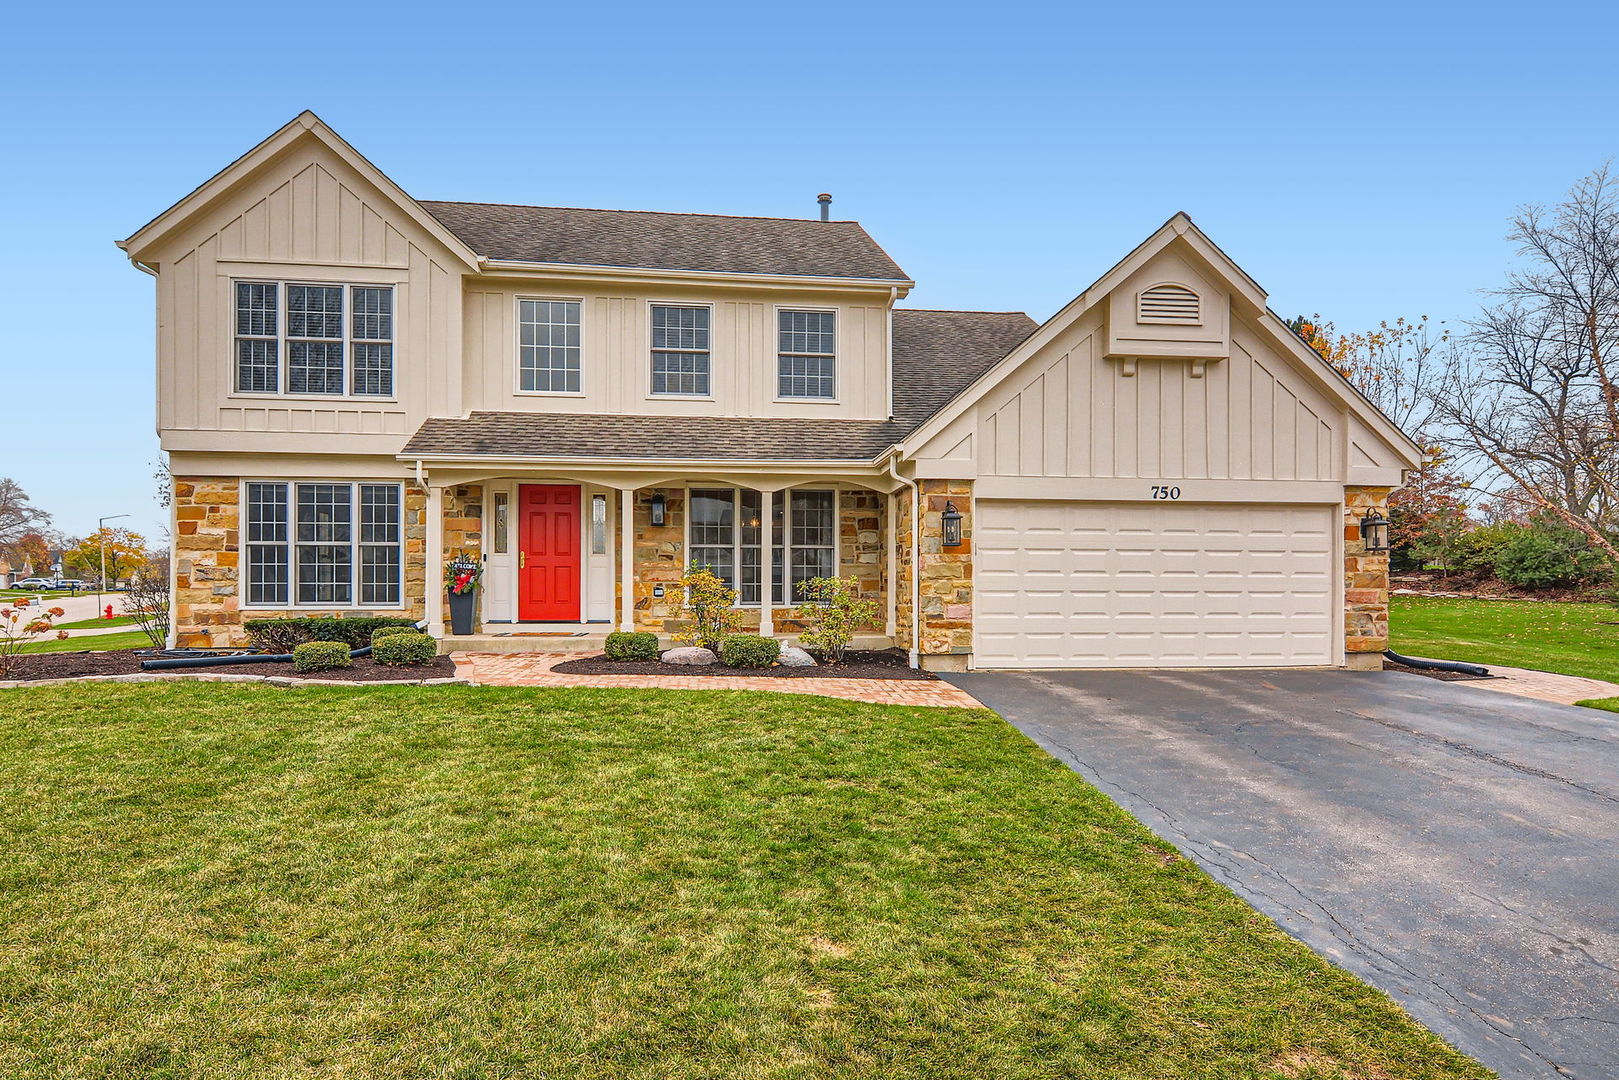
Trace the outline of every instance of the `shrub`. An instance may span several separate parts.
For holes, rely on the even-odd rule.
[[[841,660],[856,630],[873,622],[877,615],[877,602],[859,597],[858,584],[855,578],[817,577],[804,582],[800,587],[801,595],[806,602],[798,607],[794,616],[807,627],[799,636],[801,647],[828,662],[835,663]]]
[[[607,659],[615,661],[633,661],[658,660],[660,652],[657,635],[650,632],[613,632],[608,635],[605,641],[604,652]]]
[[[1497,551],[1494,563],[1495,575],[1508,584],[1523,588],[1540,589],[1597,582],[1607,578],[1606,562],[1580,533],[1562,524],[1542,519],[1520,527]]]
[[[672,635],[676,640],[718,651],[725,639],[739,628],[739,613],[735,609],[738,595],[707,567],[694,566],[678,581],[683,597],[679,615],[689,622]]]
[[[778,659],[781,651],[781,643],[772,638],[749,634],[734,634],[725,638],[720,647],[720,659],[723,664],[730,667],[751,668],[762,668],[770,666]]]
[[[414,626],[414,620],[401,617],[361,617],[341,618],[325,616],[307,617],[250,619],[243,625],[251,643],[262,651],[280,654],[292,652],[297,644],[312,641],[341,641],[353,649],[370,645],[372,632],[383,626]]]
[[[1455,557],[1457,568],[1463,572],[1484,575],[1493,575],[1495,561],[1501,549],[1514,534],[1523,527],[1509,522],[1500,522],[1492,524],[1481,525],[1467,531],[1459,538]]]
[[[392,636],[421,633],[414,625],[388,625],[379,627],[372,631],[370,637],[370,643],[374,646],[382,639]]]
[[[427,634],[418,632],[409,632],[386,635],[377,640],[373,648],[373,657],[377,663],[394,666],[428,664],[437,654],[437,642]]]
[[[299,672],[320,671],[350,667],[352,662],[349,656],[349,648],[345,643],[336,641],[310,641],[299,644],[292,650],[294,669]]]

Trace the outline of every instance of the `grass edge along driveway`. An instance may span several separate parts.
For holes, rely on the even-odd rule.
[[[934,1078],[1481,1078],[1490,1074],[1408,1018],[1390,999],[1308,951],[988,710],[903,709],[788,694],[508,688],[275,688],[214,684],[95,684],[15,691],[0,719],[0,911],[9,945],[0,956],[0,1075],[147,1076]]]
[[[1406,655],[1512,666],[1596,679],[1619,682],[1619,606],[1597,603],[1566,603],[1458,598],[1395,596],[1391,598],[1391,649]]]

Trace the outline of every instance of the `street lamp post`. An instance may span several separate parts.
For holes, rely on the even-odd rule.
[[[131,516],[126,513],[105,517],[98,519],[98,541],[100,565],[100,572],[98,580],[96,612],[98,617],[102,610],[101,599],[102,591],[105,585],[105,522]]]

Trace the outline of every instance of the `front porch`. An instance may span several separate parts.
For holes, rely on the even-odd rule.
[[[484,566],[470,634],[452,634],[444,592],[429,587],[425,595],[427,620],[445,652],[600,652],[607,634],[616,630],[651,631],[668,647],[682,624],[680,579],[693,564],[709,566],[738,591],[740,616],[746,630],[789,640],[802,627],[795,617],[798,585],[812,576],[848,576],[879,613],[852,646],[878,650],[906,642],[893,575],[897,512],[893,480],[869,473],[741,470],[679,474],[596,469],[510,468],[495,473],[437,467],[423,477],[427,498],[427,550],[446,560],[467,552]]]

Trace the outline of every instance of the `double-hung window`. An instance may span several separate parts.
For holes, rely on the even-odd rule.
[[[694,489],[689,493],[690,533],[690,564],[709,568],[737,592],[740,606],[757,606],[761,603],[763,554],[762,499],[758,491],[736,488]],[[802,600],[802,584],[810,578],[832,576],[837,571],[836,493],[820,489],[779,492],[771,502],[775,543],[770,555],[772,606],[785,606]],[[784,581],[784,568],[791,572]]]
[[[255,481],[245,484],[246,598],[249,606],[398,607],[402,605],[402,488],[395,483],[306,482]]]
[[[836,347],[835,316],[834,312],[780,310],[778,314],[778,398],[835,398]]]
[[[581,303],[576,301],[521,299],[519,303],[519,322],[520,332],[519,355],[520,389],[525,392],[579,393],[581,389]]]
[[[711,356],[710,348],[711,310],[705,306],[653,305],[651,313],[652,327],[652,394],[709,397]]]
[[[239,281],[234,283],[237,392],[312,395],[392,396],[394,389],[394,288],[386,286]]]

